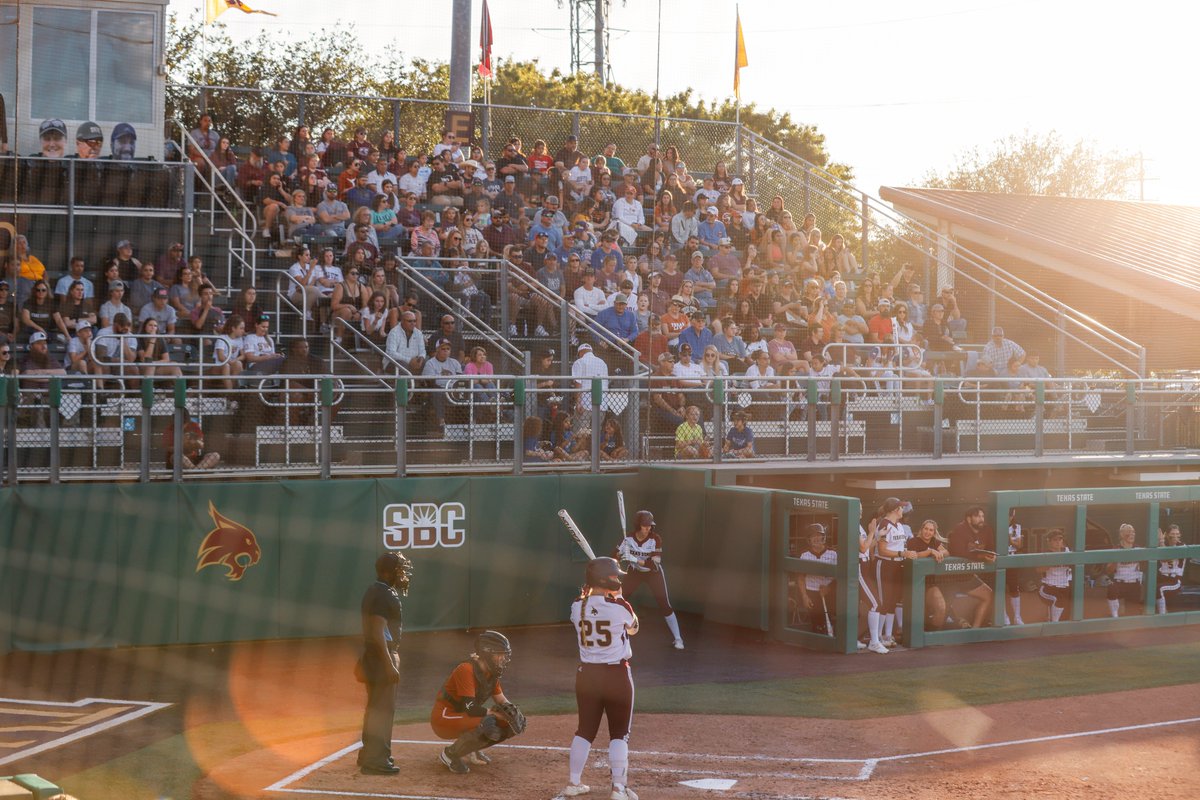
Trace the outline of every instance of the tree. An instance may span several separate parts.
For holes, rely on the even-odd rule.
[[[959,155],[957,163],[944,174],[931,171],[922,180],[923,185],[930,187],[1013,194],[1022,194],[1087,198],[1128,198],[1130,188],[1138,173],[1137,157],[1114,151],[1102,152],[1092,143],[1083,140],[1068,145],[1055,131],[1042,135],[1026,132],[998,140],[986,155],[975,149]]]

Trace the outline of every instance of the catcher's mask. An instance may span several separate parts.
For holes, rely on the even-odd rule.
[[[413,567],[412,562],[403,555],[393,551],[382,553],[377,559],[375,565],[377,577],[381,580],[395,586],[402,596],[406,596],[410,585]]]
[[[475,643],[475,653],[487,662],[492,673],[497,676],[502,675],[512,657],[512,647],[507,637],[497,631],[487,630],[477,635]]]
[[[643,527],[648,526],[652,534],[656,527],[653,514],[647,510],[640,510],[636,512],[634,520],[634,532],[639,531]]]
[[[611,557],[600,557],[592,560],[587,564],[585,582],[591,587],[608,590],[618,590],[622,587],[621,580],[627,573],[621,570],[619,563]]]

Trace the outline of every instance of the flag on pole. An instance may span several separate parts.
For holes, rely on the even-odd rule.
[[[735,56],[734,85],[735,96],[740,103],[740,68],[748,66],[748,61],[741,23],[740,22],[740,10],[735,11],[736,17],[736,33]]]
[[[205,24],[212,24],[225,10],[236,9],[247,14],[262,14],[272,16],[278,16],[274,13],[260,10],[249,7],[243,0],[205,0]]]
[[[480,77],[486,79],[492,77],[491,51],[493,42],[493,34],[487,0],[484,0],[482,10],[480,40],[479,44],[481,48],[481,59],[478,69]]]

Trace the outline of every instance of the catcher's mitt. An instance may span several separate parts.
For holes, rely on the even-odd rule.
[[[509,702],[495,705],[494,712],[505,721],[514,734],[520,734],[525,731],[527,724],[526,717],[516,704]]]

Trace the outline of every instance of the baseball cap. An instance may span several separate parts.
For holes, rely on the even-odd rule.
[[[559,204],[560,202],[559,198],[555,195],[549,195],[545,197],[545,202],[548,203]]]
[[[678,303],[681,305],[686,305],[687,303],[686,299],[682,296],[677,294],[671,298],[671,303]]]
[[[115,140],[125,136],[129,136],[136,140],[137,136],[136,129],[129,123],[124,122],[116,124],[112,132],[112,139]]]
[[[695,320],[705,320],[706,316],[703,311],[696,310],[698,311],[693,311],[690,315],[690,319]]]
[[[77,322],[76,327],[76,332],[92,328],[91,322],[85,319],[82,319]]]
[[[91,120],[83,123],[77,128],[76,139],[84,141],[103,140],[103,132],[99,125]]]
[[[718,240],[718,245],[723,246],[732,246],[732,240],[728,237],[723,237]]]
[[[692,260],[696,260],[698,258],[703,259],[704,255],[701,251],[697,250],[692,253],[691,258]]]
[[[153,296],[156,298],[165,298],[169,295],[165,288],[159,288],[154,291]]]
[[[116,249],[128,248],[132,249],[133,246],[131,241],[126,239],[118,241],[116,245]]]
[[[325,194],[331,194],[329,193],[337,194],[338,188],[336,184],[331,183],[325,187]]]
[[[548,232],[544,230],[540,230],[535,233],[535,238],[548,238]]]
[[[482,168],[479,162],[473,159],[469,159],[462,162],[461,167],[470,167],[476,169]]]
[[[10,286],[9,282],[6,280],[0,280],[0,288],[8,289]]]
[[[709,206],[705,209],[706,213],[715,215],[719,212],[716,206]]]
[[[624,304],[628,304],[628,297],[624,294],[619,293],[614,297],[613,301],[614,305],[618,303]]]
[[[552,252],[548,252],[544,257],[544,262],[550,262],[552,261],[556,263],[559,261],[559,257]]]
[[[42,342],[47,340],[47,336],[44,332],[36,331],[30,336],[29,340],[29,344],[33,344],[38,342]]]
[[[903,503],[898,498],[890,497],[885,499],[882,505],[882,509],[884,514],[890,513],[903,507]]]
[[[587,352],[591,352],[593,348],[590,344],[586,343],[582,343],[584,344],[579,345],[577,352],[580,353]]]
[[[939,303],[934,303],[930,308],[931,311],[937,310],[940,311],[944,311],[945,309],[943,305]]]
[[[584,222],[580,222],[575,225],[574,230],[578,232],[586,232],[588,229],[588,225]]]
[[[543,354],[544,357],[548,356],[552,358],[557,357],[557,353],[555,349],[551,348],[546,350]]]
[[[872,347],[869,352],[870,357],[874,358],[878,358],[881,354],[881,348],[877,347]]]
[[[516,181],[515,177],[511,175],[509,175],[505,177],[505,182],[508,183],[515,183]]]
[[[878,302],[876,306],[891,306],[891,301],[885,297],[881,297]]]
[[[45,136],[49,133],[56,133],[65,137],[67,132],[65,123],[60,119],[55,118],[44,120],[39,127],[39,137]]]
[[[555,212],[550,209],[542,209],[540,213],[542,217],[543,216],[553,216]]]
[[[122,289],[126,288],[125,283],[120,280],[116,280],[109,283],[109,290],[118,289]]]
[[[730,185],[736,186],[740,185],[744,185],[743,179],[738,178],[733,178]]]
[[[637,170],[632,167],[626,167],[623,171],[623,176],[631,176],[637,174]]]

